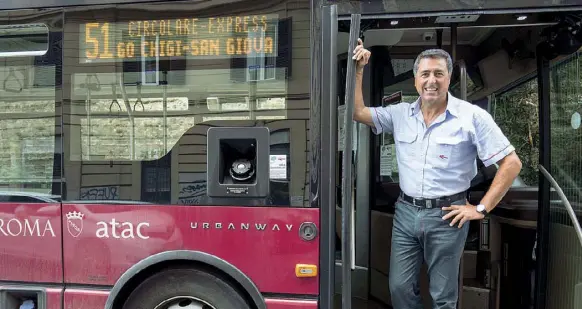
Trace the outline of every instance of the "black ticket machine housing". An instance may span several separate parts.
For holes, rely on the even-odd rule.
[[[269,194],[269,181],[270,133],[268,128],[264,127],[213,127],[208,130],[207,139],[207,182],[208,186],[207,191],[208,196],[214,198],[230,198],[234,197],[263,198]]]

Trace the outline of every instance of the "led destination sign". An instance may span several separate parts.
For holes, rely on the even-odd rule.
[[[236,16],[201,18],[190,18],[151,20],[138,20],[120,23],[98,22],[87,23],[81,25],[80,46],[81,58],[85,62],[127,60],[135,60],[174,57],[179,57],[208,59],[242,57],[277,57],[277,51],[278,15],[246,15]]]

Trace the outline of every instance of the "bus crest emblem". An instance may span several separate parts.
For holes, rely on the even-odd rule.
[[[81,233],[83,229],[83,220],[84,214],[77,212],[73,211],[66,214],[67,220],[67,228],[72,237],[78,237]]]

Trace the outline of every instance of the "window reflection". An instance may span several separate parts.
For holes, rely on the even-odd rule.
[[[39,23],[33,24],[22,24],[0,25],[0,57],[12,57],[35,56],[42,56],[47,53],[49,45],[49,29],[45,24]]]
[[[57,122],[55,102],[55,87],[54,82],[55,66],[43,66],[43,72],[50,78],[44,82],[50,86],[45,87],[36,85],[31,83],[30,76],[37,72],[35,65],[25,65],[21,58],[13,58],[9,60],[7,58],[0,67],[0,78],[3,82],[3,88],[0,92],[0,138],[0,191],[14,191],[35,192],[48,194],[53,191],[53,178],[55,178],[55,153],[59,153],[60,139],[57,135]]]
[[[77,56],[65,59],[64,75],[71,83],[65,114],[66,149],[65,174],[67,181],[66,200],[122,201],[188,205],[221,205],[225,202],[209,199],[206,193],[208,173],[217,172],[208,168],[208,158],[218,154],[207,153],[208,129],[214,127],[267,127],[271,133],[270,155],[277,156],[279,163],[270,165],[270,189],[267,199],[253,204],[280,206],[308,206],[309,173],[308,150],[309,103],[309,5],[290,9],[283,4],[265,11],[248,10],[254,13],[230,15],[222,9],[217,16],[197,17],[197,3],[191,3],[191,9],[172,13],[149,11],[126,10],[123,6],[92,12],[78,10],[66,13],[66,27],[77,39],[64,42],[65,53]]]

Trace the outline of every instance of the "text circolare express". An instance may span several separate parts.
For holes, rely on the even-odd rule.
[[[98,22],[84,23],[81,27],[81,46],[82,58],[87,61],[102,60],[122,60],[139,59],[143,57],[173,57],[230,58],[234,57],[277,56],[277,46],[278,16],[268,15],[250,15],[246,16],[214,17],[208,18],[189,18],[158,20],[139,20],[120,23]]]

